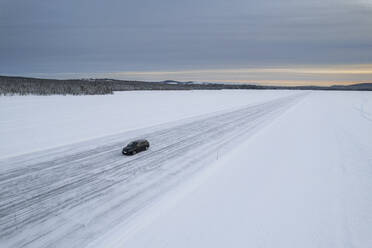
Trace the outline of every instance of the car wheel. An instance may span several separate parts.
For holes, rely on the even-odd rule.
[[[136,153],[136,151],[134,151],[133,150],[132,155],[135,155]]]
[[[148,148],[146,145],[145,150],[148,150],[149,147]]]

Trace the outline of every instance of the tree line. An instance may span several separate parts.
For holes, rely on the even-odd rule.
[[[13,77],[0,76],[0,95],[57,95],[90,95],[111,94],[113,93],[112,88],[108,85],[103,84],[99,82],[90,81],[82,80],[64,80],[42,79],[33,78]]]
[[[16,77],[0,76],[0,95],[96,95],[113,94],[114,91],[124,91],[147,90],[199,90],[234,89],[253,89],[258,88],[261,86],[251,85],[236,85],[214,84],[194,84],[178,82],[177,83],[159,82],[128,81],[124,80],[102,79],[75,79],[67,80],[47,79]]]
[[[74,79],[68,80],[46,79],[32,78],[18,77],[0,76],[0,95],[98,95],[113,94],[114,91],[156,90],[211,90],[234,89],[279,89],[302,90],[365,90],[369,91],[372,90],[372,83],[357,84],[344,86],[338,85],[328,87],[314,86],[269,86],[246,84],[228,84],[206,83],[179,82],[175,81],[151,82],[104,79]]]

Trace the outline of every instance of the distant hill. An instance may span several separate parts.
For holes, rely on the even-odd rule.
[[[345,85],[347,86],[341,85],[337,85],[331,86],[332,88],[345,89],[363,90],[371,90],[372,88],[372,83],[358,83],[360,84]]]
[[[352,90],[365,91],[372,91],[372,83],[355,84],[346,86],[342,85],[336,85],[328,87],[316,86],[268,86],[249,84],[243,84],[203,83],[190,81],[184,82],[169,80],[158,82],[153,82],[135,81],[108,79],[73,79],[67,80],[47,79],[20,77],[0,76],[0,95],[27,95],[31,94],[36,95],[51,95],[55,94],[64,95],[88,95],[111,94],[115,91],[153,90],[211,90],[234,89],[252,89],[265,90],[270,89],[313,90],[339,90],[348,91]]]
[[[174,84],[197,84],[196,82],[192,81],[188,81],[184,82],[172,80],[166,80],[159,83]]]

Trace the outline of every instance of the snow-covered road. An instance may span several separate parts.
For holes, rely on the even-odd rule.
[[[157,130],[143,129],[141,134],[134,132],[115,135],[90,141],[1,160],[0,175],[0,247],[83,247],[110,231],[115,226],[124,223],[139,211],[172,187],[234,147],[240,142],[303,98],[307,94],[299,93],[263,103],[194,120]],[[151,144],[150,150],[131,157],[122,157],[121,148],[132,138],[147,138]]]

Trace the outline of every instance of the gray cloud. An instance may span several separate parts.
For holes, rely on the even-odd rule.
[[[356,1],[307,0],[271,0],[267,1],[249,0],[207,0],[189,1],[165,0],[161,1],[141,0],[134,1],[104,0],[66,0],[62,1],[46,0],[0,0],[0,31],[2,35],[0,42],[0,74],[54,73],[65,72],[93,72],[147,70],[167,70],[209,68],[229,68],[247,66],[259,66],[287,64],[357,64],[372,63],[372,8],[368,2]]]

